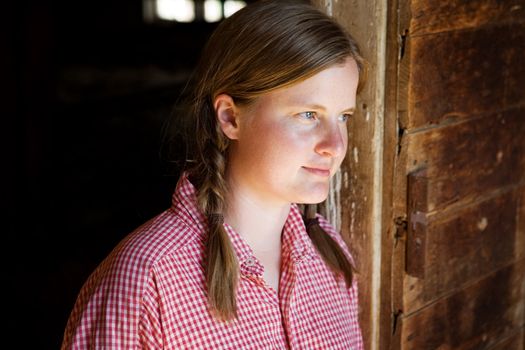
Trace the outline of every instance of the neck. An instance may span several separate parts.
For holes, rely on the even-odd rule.
[[[282,230],[290,210],[290,203],[280,203],[270,202],[260,197],[241,184],[229,181],[231,191],[228,197],[228,209],[225,215],[225,221],[235,229],[246,241],[255,252],[261,253],[280,252],[281,236]]]

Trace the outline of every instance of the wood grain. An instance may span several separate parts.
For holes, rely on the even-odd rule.
[[[408,84],[408,119],[407,129],[424,127],[442,123],[448,123],[476,116],[502,111],[516,105],[525,103],[525,66],[522,61],[525,54],[525,25],[519,24],[489,27],[464,32],[448,32],[429,36],[413,37],[409,40],[410,46],[410,74]]]
[[[525,305],[525,261],[521,260],[515,264],[508,266],[473,284],[407,317],[403,321],[403,330],[402,349],[484,349],[494,345],[523,325]]]
[[[513,334],[501,342],[490,348],[490,350],[521,350],[525,349],[525,332],[523,328],[523,326],[519,331]]]
[[[516,191],[509,191],[496,197],[454,211],[441,216],[439,214],[427,216],[426,243],[426,251],[422,269],[425,271],[424,280],[407,278],[404,313],[411,313],[448,294],[467,285],[473,281],[478,280],[498,269],[517,260],[515,253],[517,242],[516,217],[515,213],[520,201]]]
[[[525,257],[525,185],[516,190],[519,199],[519,203],[517,209],[517,224],[516,243],[516,247],[515,255],[517,258],[521,258]]]
[[[422,166],[427,167],[429,181],[428,190],[428,211],[434,211],[462,201],[472,201],[488,192],[504,187],[522,182],[525,178],[525,106],[480,118],[471,119],[464,122],[431,129],[406,136],[408,159],[408,174]]]
[[[525,5],[523,0],[514,0],[500,1],[496,0],[442,1],[435,1],[415,0],[411,2],[411,10],[412,16],[410,26],[410,32],[414,35],[418,35],[470,28],[478,28],[485,25],[492,25],[496,23],[513,22],[523,22],[525,19]]]

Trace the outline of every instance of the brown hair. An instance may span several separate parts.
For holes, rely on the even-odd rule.
[[[334,20],[306,2],[290,1],[261,0],[244,8],[222,22],[211,36],[203,52],[194,77],[190,116],[193,120],[193,145],[188,148],[193,151],[193,162],[188,163],[190,179],[197,189],[197,204],[207,218],[209,230],[206,243],[205,267],[208,298],[210,310],[220,319],[229,320],[236,317],[236,290],[238,278],[238,263],[233,247],[223,226],[223,217],[227,204],[225,200],[228,189],[225,177],[229,140],[222,132],[216,119],[213,102],[218,95],[224,93],[232,97],[236,104],[248,105],[264,93],[293,84],[310,77],[332,65],[341,63],[348,57],[354,58],[361,73],[364,63],[355,40]],[[349,287],[352,280],[352,266],[337,243],[310,217],[306,219],[310,238],[329,267],[344,278]]]

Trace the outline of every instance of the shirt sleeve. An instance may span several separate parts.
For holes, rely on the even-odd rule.
[[[147,269],[144,264],[133,265],[127,261],[123,263],[120,256],[112,256],[104,261],[90,277],[82,289],[67,324],[61,349],[157,349],[162,348],[162,330],[161,326],[157,292],[153,269]]]
[[[155,277],[152,270],[151,276],[145,290],[141,303],[139,325],[139,338],[141,349],[160,349],[164,348],[164,341],[163,336],[159,296]]]

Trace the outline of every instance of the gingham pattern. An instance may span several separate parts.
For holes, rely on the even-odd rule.
[[[250,247],[229,225],[225,225],[239,260],[240,276],[237,294],[238,319],[227,323],[217,321],[210,315],[205,292],[203,261],[203,240],[207,221],[196,208],[195,189],[184,175],[177,185],[171,208],[143,225],[121,242],[88,279],[81,291],[66,327],[62,349],[363,349],[363,344],[358,321],[357,288],[355,282],[351,289],[346,288],[343,278],[335,276],[323,262],[308,237],[298,208],[293,204],[283,230],[281,279],[278,293],[263,281],[263,267],[254,256]],[[341,244],[350,259],[350,255],[341,237],[323,218],[319,216],[322,227]]]

